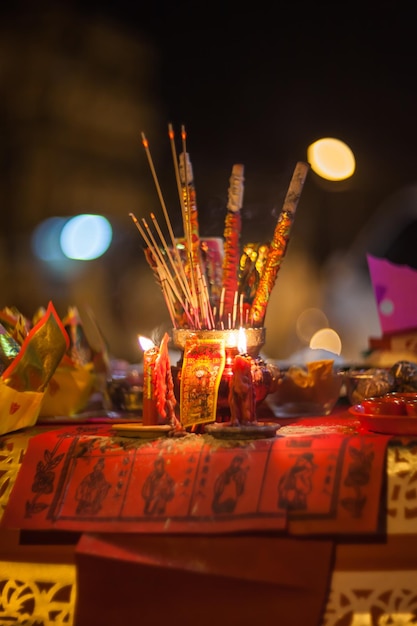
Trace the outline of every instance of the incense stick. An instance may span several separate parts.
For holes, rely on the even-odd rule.
[[[171,124],[168,125],[168,130],[171,147],[175,175],[180,204],[183,219],[184,239],[188,238],[187,237],[186,232],[186,220],[185,222],[186,209],[185,205],[182,191],[180,175],[178,163],[178,157],[176,151],[174,138],[175,138],[174,132]]]
[[[164,279],[169,282],[170,287],[183,310],[189,318],[189,322],[194,322],[189,315],[187,307],[177,289],[175,282],[170,273],[159,247],[148,227],[144,219],[146,232],[141,226],[134,213],[129,214],[140,233],[152,255],[152,258],[155,264],[155,268],[159,277],[162,290],[163,288],[162,283],[163,279],[161,277],[164,273]],[[163,267],[164,272],[160,271]]]
[[[181,259],[180,259],[176,244],[176,240],[174,234],[171,223],[166,206],[162,193],[158,179],[153,162],[149,147],[149,143],[144,133],[142,131],[142,141],[149,164],[153,177],[156,188],[163,212],[165,220],[169,233],[172,245],[175,254],[176,254],[179,265],[181,265]]]
[[[172,256],[171,252],[160,227],[154,214],[151,212],[151,218],[159,236],[161,240],[164,249],[170,262],[174,272],[181,287],[185,296],[189,298],[190,301],[193,301],[193,297],[191,293],[183,267],[181,261],[179,264],[179,270],[178,268],[178,264],[176,265]]]

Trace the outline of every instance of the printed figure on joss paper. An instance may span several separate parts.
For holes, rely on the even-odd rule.
[[[76,491],[77,506],[76,511],[77,514],[96,514],[101,510],[103,502],[112,485],[106,480],[104,472],[105,463],[103,458],[99,458],[92,471],[85,476],[80,483]]]
[[[312,479],[316,467],[312,453],[305,453],[298,457],[292,467],[287,470],[279,480],[278,489],[279,498],[278,499],[278,507],[290,510],[307,510],[307,498],[313,489],[313,483]]]
[[[164,457],[157,457],[154,462],[154,469],[148,476],[143,485],[142,492],[142,496],[145,501],[144,512],[147,515],[161,515],[165,514],[166,505],[175,496],[175,482],[171,475],[166,471]]]
[[[236,455],[232,460],[230,464],[218,477],[214,486],[214,495],[212,505],[213,512],[217,514],[228,513],[233,513],[236,507],[239,498],[244,492],[246,480],[246,469],[242,469],[242,464],[245,458],[241,455]]]

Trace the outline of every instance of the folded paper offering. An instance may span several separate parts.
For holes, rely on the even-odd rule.
[[[40,409],[40,415],[44,417],[55,416],[70,416],[82,411],[86,406],[95,388],[96,380],[92,363],[82,366],[71,363],[66,365],[63,361],[56,370],[49,383],[44,395]]]
[[[94,329],[99,337],[99,348],[93,348],[88,339],[82,322],[76,307],[69,307],[66,315],[61,321],[51,301],[46,309],[41,308],[34,314],[33,319],[27,318],[14,307],[6,307],[0,310],[0,369],[2,385],[0,389],[1,408],[0,413],[0,434],[26,426],[33,425],[39,417],[62,416],[71,416],[85,409],[93,393],[102,389],[106,380],[107,354],[105,344],[97,328]],[[95,320],[90,320],[95,326]]]
[[[17,391],[6,384],[0,378],[0,435],[11,432],[34,425],[38,419],[41,403],[44,396],[43,392],[35,392],[31,391],[23,392]]]
[[[8,315],[2,316],[2,321],[10,328],[2,327],[2,348],[7,344],[18,350],[16,355],[12,360],[3,358],[6,352],[2,351],[2,364],[7,366],[2,373],[0,381],[0,435],[9,432],[33,425],[37,421],[45,391],[51,378],[69,346],[68,336],[51,302],[47,309],[32,328],[26,327],[26,337],[22,326],[15,325],[16,332],[12,335],[12,317],[6,319]],[[20,346],[18,342],[24,338]],[[21,321],[22,317],[15,318]]]
[[[67,314],[61,321],[69,339],[68,347],[51,379],[45,392],[40,411],[41,417],[60,416],[71,416],[80,412],[85,409],[93,393],[103,391],[106,379],[107,357],[106,347],[97,328],[94,328],[100,339],[100,346],[98,350],[92,347],[85,331],[83,322],[76,307],[69,307]],[[95,325],[93,318],[91,322]]]
[[[68,336],[51,302],[50,302],[46,311],[36,324],[32,327],[24,339],[18,354],[2,374],[3,381],[17,391],[30,391],[43,392],[68,347]]]

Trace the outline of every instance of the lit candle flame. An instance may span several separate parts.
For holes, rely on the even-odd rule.
[[[238,344],[237,342],[238,352],[241,354],[245,354],[247,351],[247,346],[245,330],[243,327],[239,327],[238,334]]]
[[[139,335],[138,336],[138,341],[142,349],[145,351],[155,347],[155,345],[152,340],[146,337]]]

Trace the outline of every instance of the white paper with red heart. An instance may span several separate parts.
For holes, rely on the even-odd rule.
[[[0,380],[0,435],[34,425],[38,418],[44,393],[36,392],[19,392],[13,389]]]

